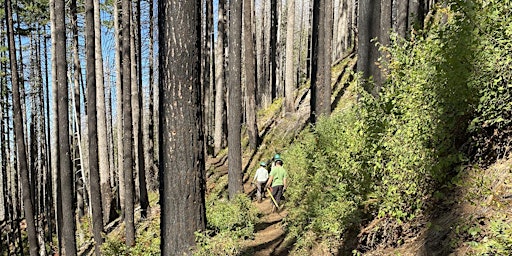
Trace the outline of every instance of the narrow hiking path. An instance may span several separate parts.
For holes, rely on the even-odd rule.
[[[309,86],[303,85],[297,92],[294,105],[296,110],[292,113],[284,113],[279,105],[278,109],[271,107],[269,112],[258,118],[261,143],[254,152],[246,148],[242,156],[244,192],[252,199],[253,206],[257,208],[259,213],[259,219],[255,226],[253,238],[242,241],[242,255],[289,255],[294,242],[286,239],[285,219],[288,213],[287,205],[278,212],[272,212],[272,203],[268,196],[260,204],[256,201],[254,193],[256,188],[251,185],[259,161],[268,161],[275,153],[281,153],[294,141],[299,133],[309,124],[310,102],[310,93]],[[336,109],[345,98],[345,91],[353,78],[352,74],[356,63],[352,53],[339,60],[332,73],[333,86],[332,91],[332,110]],[[227,184],[219,182],[220,178],[228,175],[228,158],[226,153],[217,157],[207,159],[207,191],[219,190],[214,188],[220,185],[227,189]],[[293,170],[288,170],[292,183],[293,181]]]
[[[272,212],[272,201],[268,196],[259,203],[254,199],[252,203],[258,210],[261,215],[255,226],[255,235],[253,239],[246,240],[243,244],[244,249],[243,250],[245,254],[258,256],[275,255],[289,255],[288,249],[285,240],[286,233],[283,224],[283,220],[287,214],[287,209],[283,207],[280,211]],[[253,190],[251,185],[244,185],[245,188],[250,187],[248,193],[250,196],[254,190]]]
[[[274,145],[274,140],[288,139],[287,145],[293,142],[295,138],[308,124],[310,105],[310,95],[309,87],[303,87],[298,90],[295,102],[295,112],[284,114],[279,112],[264,122],[262,134],[262,143],[257,151],[250,159],[244,158],[242,163],[248,167],[252,165],[251,169],[246,167],[244,177],[244,192],[250,196],[253,200],[252,204],[257,208],[261,215],[259,221],[255,227],[255,238],[244,241],[243,248],[244,254],[251,255],[289,255],[294,241],[286,240],[285,224],[284,220],[288,213],[287,205],[278,212],[272,212],[272,204],[271,200],[268,196],[260,203],[257,202],[254,195],[255,189],[250,183],[252,179],[259,159],[266,159],[270,157],[284,149]],[[355,59],[351,53],[338,62],[338,66],[332,73],[333,89],[332,108],[335,109],[345,96],[345,90],[352,78],[352,72],[355,66]],[[293,170],[288,170],[292,183],[293,181]]]

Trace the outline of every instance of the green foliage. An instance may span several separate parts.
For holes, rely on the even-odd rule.
[[[285,99],[281,98],[276,98],[278,99],[274,99],[272,103],[269,107],[262,109],[261,109],[257,112],[257,116],[258,120],[266,120],[270,118],[280,111],[282,107],[283,101]]]
[[[250,199],[243,195],[239,195],[231,201],[223,199],[213,199],[208,200],[207,214],[208,224],[208,228],[215,232],[230,231],[234,232],[239,237],[247,237],[251,236],[257,216],[256,210],[252,207]]]
[[[86,215],[81,217],[79,222],[77,224],[77,243],[79,244],[87,242],[91,240],[92,238],[92,220],[90,216]]]
[[[409,41],[394,37],[392,47],[380,49],[389,56],[388,77],[378,98],[373,98],[360,88],[372,87],[362,83],[355,89],[359,96],[356,104],[332,115],[330,119],[320,120],[314,128],[301,134],[299,141],[282,154],[286,158],[295,160],[287,162],[292,181],[288,195],[290,208],[288,219],[290,233],[297,238],[298,251],[311,245],[311,240],[340,237],[348,226],[358,222],[362,216],[391,217],[401,221],[413,219],[428,206],[424,204],[440,187],[449,186],[449,182],[458,170],[457,166],[467,160],[466,156],[459,150],[465,147],[470,131],[478,141],[489,143],[489,134],[482,127],[493,127],[492,131],[507,135],[512,117],[509,78],[510,62],[508,56],[512,32],[511,1],[489,1],[484,2],[456,2],[437,10],[428,31],[416,32]],[[470,234],[479,235],[478,229],[470,229]]]
[[[439,22],[434,23],[429,30],[417,35],[410,42],[394,37],[392,48],[383,48],[390,56],[389,76],[379,100],[379,106],[384,112],[382,119],[385,127],[380,146],[382,152],[374,162],[383,164],[379,167],[382,178],[376,181],[380,184],[376,189],[376,193],[381,201],[379,215],[406,219],[414,217],[416,213],[424,208],[423,202],[433,194],[437,188],[446,184],[448,178],[453,175],[455,166],[466,159],[459,150],[468,139],[467,131],[478,97],[478,93],[473,82],[474,77],[473,72],[475,63],[479,62],[478,54],[480,50],[478,46],[479,38],[475,38],[472,33],[472,25],[464,11],[456,12],[449,8],[437,10],[438,16],[433,18]],[[457,5],[451,7],[461,8]]]
[[[290,170],[291,181],[290,188],[287,192],[289,211],[287,218],[290,234],[297,238],[296,249],[298,254],[311,246],[314,239],[321,239],[339,241],[348,227],[359,222],[362,214],[359,205],[366,200],[372,186],[373,169],[368,167],[370,152],[368,145],[373,138],[368,136],[368,129],[379,129],[373,125],[368,125],[368,119],[362,118],[366,114],[356,107],[351,107],[344,111],[334,115],[329,119],[320,119],[315,130],[306,131],[301,134],[300,143],[296,143],[287,151],[282,154],[285,159],[294,159],[285,164],[286,168]]]
[[[470,243],[474,246],[477,255],[512,255],[512,227],[511,223],[507,220],[507,216],[498,216],[490,221],[490,232],[480,242],[476,242]]]
[[[207,221],[207,233],[197,233],[197,247],[194,255],[237,255],[241,249],[241,245],[240,241],[247,238],[252,238],[254,233],[254,226],[257,219],[257,210],[252,206],[251,201],[246,195],[240,194],[230,201],[213,196],[207,198],[206,206]]]
[[[154,255],[160,255],[160,220],[157,215],[147,220],[137,224],[136,231],[136,242],[135,246],[131,247],[126,246],[123,235],[122,237],[123,232],[115,234],[111,234],[105,238],[105,242],[103,243],[101,248],[103,255],[110,255],[114,256],[121,255],[145,255],[149,256]]]
[[[13,9],[13,13],[19,15],[20,22],[29,28],[23,28],[16,32],[21,33],[26,33],[30,30],[34,29],[36,24],[43,26],[49,22],[49,0],[23,0],[14,2]],[[26,29],[28,31],[23,31]]]
[[[508,146],[512,141],[512,58],[509,54],[512,50],[512,1],[508,0],[503,1],[493,0],[481,0],[470,6],[465,6],[468,17],[475,25],[472,31],[472,36],[479,39],[478,48],[476,52],[478,61],[475,62],[470,83],[478,89],[480,97],[475,112],[475,116],[471,123],[470,130],[472,132],[477,159],[487,161],[506,156]]]

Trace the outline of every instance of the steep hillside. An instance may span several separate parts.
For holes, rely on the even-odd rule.
[[[432,206],[432,211],[420,217],[412,223],[398,223],[383,219],[376,219],[371,223],[362,228],[358,236],[360,242],[359,247],[372,246],[369,250],[365,250],[364,255],[482,255],[483,251],[489,253],[485,255],[510,255],[512,242],[511,237],[511,220],[512,158],[501,160],[485,169],[467,165],[454,180],[454,186],[444,188],[442,192],[437,193],[435,198],[426,203]],[[396,233],[388,233],[378,232],[379,228],[385,230],[387,225],[392,226]],[[384,243],[376,244],[376,240],[385,241]]]

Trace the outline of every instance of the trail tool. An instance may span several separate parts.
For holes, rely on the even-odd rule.
[[[274,204],[276,207],[276,208],[280,208],[279,207],[269,188],[267,188],[267,191]]]

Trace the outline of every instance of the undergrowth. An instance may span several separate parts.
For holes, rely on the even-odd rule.
[[[136,244],[132,247],[126,245],[124,238],[121,233],[115,234],[111,234],[105,238],[107,239],[102,246],[102,251],[103,255],[149,255],[147,256],[156,255],[160,255],[160,222],[159,218],[152,218],[141,223],[140,222],[136,228]]]
[[[241,241],[249,238],[253,238],[254,232],[254,226],[257,220],[257,210],[251,205],[251,201],[246,195],[240,194],[230,201],[226,199],[219,198],[215,196],[209,196],[206,201],[207,207],[207,233],[196,233],[197,241],[197,247],[194,253],[195,256],[226,255],[238,255],[242,248]]]
[[[392,47],[380,47],[389,57],[389,75],[378,98],[374,98],[363,90],[367,85],[360,84],[350,88],[352,94],[358,94],[358,101],[327,119],[322,119],[313,127],[303,132],[293,145],[283,152],[283,158],[294,160],[286,163],[292,181],[288,193],[290,210],[287,219],[289,233],[297,242],[294,249],[296,253],[309,251],[320,241],[340,241],[329,245],[329,251],[336,251],[346,237],[346,232],[350,227],[369,223],[372,219],[389,218],[401,223],[413,221],[431,207],[428,202],[442,188],[454,186],[450,182],[469,161],[486,161],[506,156],[510,149],[512,102],[511,94],[512,58],[509,54],[512,43],[512,1],[485,0],[481,1],[452,1],[446,6],[438,6],[429,28],[412,34],[410,41],[394,37]],[[486,240],[477,242],[481,247],[494,248],[488,252],[508,252],[511,240],[509,225],[499,218],[494,220]],[[467,229],[475,235],[476,229]],[[498,223],[503,224],[500,230]]]
[[[124,231],[124,225],[121,225],[122,228],[110,233],[106,236],[101,248],[102,254],[107,256],[128,255],[145,255],[149,256],[154,255],[160,255],[160,221],[159,214],[150,214],[147,219],[138,221],[136,225],[136,244],[132,247],[130,247],[125,244]],[[153,191],[148,194],[151,207],[154,209],[158,199],[158,194]]]

